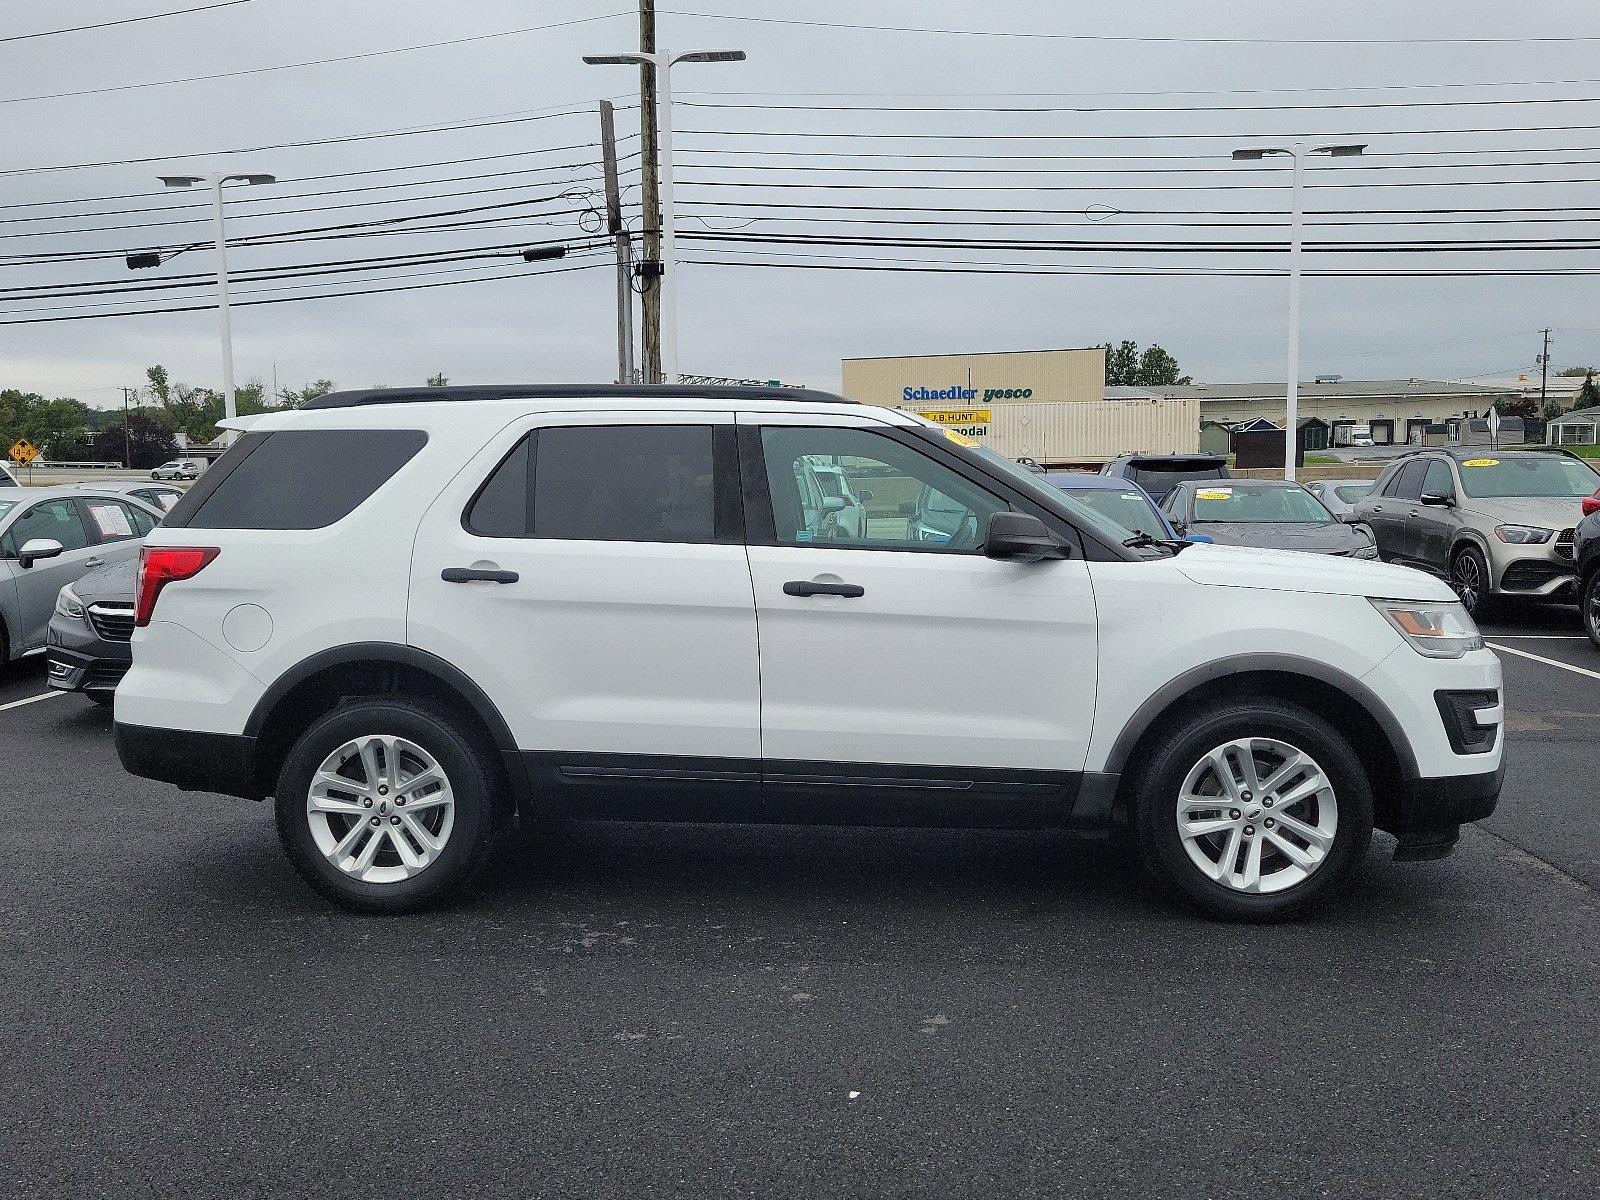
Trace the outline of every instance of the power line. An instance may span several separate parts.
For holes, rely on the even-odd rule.
[[[1290,183],[1100,184],[943,184],[937,183],[795,182],[741,181],[684,178],[676,181],[681,186],[732,188],[802,189],[837,191],[902,191],[912,185],[920,191],[989,192],[1226,192],[1241,191],[1272,192],[1289,190]],[[1557,185],[1600,183],[1599,177],[1549,179],[1428,181],[1424,180],[1328,182],[1304,184],[1304,190],[1404,188],[1448,188]]]
[[[1137,253],[1282,254],[1288,243],[1276,241],[1173,240],[1157,241],[1145,240],[1115,241],[1108,239],[1060,240],[892,236],[729,231],[685,232],[684,240],[775,245],[811,245],[937,249],[1018,250],[1037,252]],[[1397,241],[1308,241],[1303,244],[1307,253],[1408,254],[1600,250],[1600,236],[1511,240],[1449,239]]]
[[[1266,86],[1242,88],[1184,89],[1149,89],[1077,92],[1008,90],[993,92],[863,92],[827,91],[787,92],[728,89],[674,89],[675,96],[749,96],[783,98],[933,99],[1024,98],[1051,98],[1056,99],[1169,96],[1295,95],[1331,93],[1419,91],[1453,89],[1520,88],[1567,86],[1592,86],[1600,83],[1600,79],[1569,78],[1553,80],[1451,81],[1297,87]]]
[[[1187,270],[1144,267],[1120,268],[1085,266],[1044,267],[1020,264],[919,265],[916,260],[862,259],[847,264],[716,260],[685,258],[683,262],[702,265],[829,270],[882,270],[909,273],[1054,276],[1071,275],[1189,277],[1201,278],[1222,277],[1283,278],[1289,273],[1281,269],[1201,268]],[[1600,274],[1598,266],[1593,268],[1550,268],[1459,270],[1327,270],[1302,272],[1307,278],[1429,278],[1595,276]],[[875,261],[897,263],[893,266],[857,265]]]
[[[1600,35],[1489,37],[1436,35],[1420,38],[1276,38],[1225,36],[1199,37],[1114,35],[1030,31],[983,30],[848,23],[721,13],[707,13],[662,9],[662,14],[695,19],[737,21],[777,25],[878,32],[914,33],[991,38],[1016,38],[1099,43],[1172,44],[1320,45],[1368,45],[1385,44],[1408,45],[1477,44],[1489,45],[1586,43],[1600,41]]]
[[[1269,163],[1235,163],[1207,155],[1208,166],[1136,167],[1055,167],[1051,166],[961,167],[906,165],[838,165],[827,163],[745,163],[685,162],[678,165],[687,168],[760,171],[954,175],[961,174],[994,175],[1161,175],[1236,174],[1249,171],[1282,172],[1283,168]],[[1509,168],[1600,166],[1600,159],[1554,159],[1517,162],[1411,163],[1354,162],[1305,168],[1309,172],[1397,171],[1502,170]],[[890,157],[870,154],[841,156],[856,160]],[[1026,161],[1074,161],[1064,156],[1042,159],[1031,157]],[[988,156],[997,161],[1018,162],[1016,156]],[[1446,180],[1426,186],[1448,186],[1456,181]],[[696,150],[685,152],[694,156],[706,152]]]
[[[413,291],[497,280],[520,279],[592,269],[605,264],[597,262],[531,271],[520,271],[507,274],[429,283],[365,289],[360,291],[252,300],[241,302],[230,307],[245,307]],[[19,325],[107,319],[136,316],[172,314],[215,310],[217,304],[209,303],[170,308],[65,316],[31,317],[18,320],[0,320],[0,325]]]
[[[67,34],[142,23],[195,13],[230,7],[252,2],[252,0],[216,0],[216,2],[181,9],[50,30],[30,33],[0,36],[0,43],[18,42]]]
[[[922,114],[1002,113],[1009,114],[1047,114],[1233,112],[1270,112],[1381,109],[1409,109],[1591,103],[1600,100],[1596,95],[1575,97],[1527,97],[1410,101],[1351,101],[1299,104],[1237,105],[1106,105],[1084,106],[1050,105],[950,105],[900,106],[873,105],[736,103],[678,100],[674,103],[685,107],[715,109],[814,112],[856,112]]]
[[[1261,134],[1245,132],[1217,133],[1190,132],[1146,133],[1055,133],[1033,134],[877,132],[809,130],[755,130],[693,129],[675,130],[675,136],[778,138],[819,138],[948,141],[1112,141],[1116,142],[1141,141],[1226,140],[1230,141],[1305,140],[1368,138],[1429,137],[1475,134],[1571,132],[1589,132],[1600,130],[1600,124],[1559,124],[1528,126],[1482,126],[1419,130],[1387,130],[1312,132]]]
[[[334,57],[170,79],[0,99],[0,106],[120,93],[200,82],[224,80],[370,59],[474,43],[617,18],[629,14],[613,12],[589,17],[420,44]],[[243,3],[249,0],[232,0],[233,3]]]

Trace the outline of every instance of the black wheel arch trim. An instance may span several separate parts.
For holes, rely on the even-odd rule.
[[[1380,726],[1399,764],[1404,780],[1419,779],[1420,771],[1402,723],[1376,693],[1354,677],[1317,660],[1271,652],[1233,656],[1197,666],[1169,681],[1143,702],[1119,734],[1101,771],[1112,774],[1125,773],[1131,752],[1170,703],[1197,687],[1231,676],[1265,672],[1305,676],[1336,689],[1368,712]]]
[[[516,751],[516,745],[508,725],[496,705],[468,675],[443,658],[412,646],[387,642],[361,642],[329,648],[307,657],[280,675],[257,702],[244,728],[244,736],[258,737],[277,704],[294,688],[317,674],[332,667],[354,664],[393,665],[415,668],[431,675],[461,695],[482,721],[498,751]]]

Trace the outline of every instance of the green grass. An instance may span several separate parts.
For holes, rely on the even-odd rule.
[[[1584,445],[1569,445],[1564,448],[1585,459],[1600,459],[1600,446]]]

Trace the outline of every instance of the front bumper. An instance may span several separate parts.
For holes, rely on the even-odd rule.
[[[131,643],[102,638],[84,620],[71,620],[58,614],[52,618],[47,631],[48,685],[57,689],[90,693],[111,693],[131,667]]]
[[[1407,781],[1399,788],[1383,827],[1399,839],[1393,857],[1398,861],[1419,861],[1444,857],[1451,853],[1459,836],[1459,825],[1489,817],[1496,809],[1504,778],[1503,760],[1494,770],[1477,774],[1424,778]]]
[[[1494,593],[1513,596],[1546,597],[1563,594],[1576,586],[1576,566],[1571,542],[1555,541],[1539,546],[1496,545],[1492,547],[1493,557]],[[1569,536],[1570,531],[1564,531],[1557,536]]]

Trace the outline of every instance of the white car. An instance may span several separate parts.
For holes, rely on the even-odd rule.
[[[1399,860],[1448,855],[1463,823],[1491,813],[1501,790],[1501,667],[1443,581],[1380,563],[1134,539],[1036,475],[910,414],[796,389],[566,386],[349,391],[258,418],[148,537],[138,584],[132,668],[116,691],[116,744],[127,770],[192,790],[273,799],[282,842],[303,878],[335,902],[374,912],[412,909],[453,892],[483,863],[511,815],[656,820],[1062,826],[1093,835],[1126,825],[1155,876],[1207,913],[1246,920],[1279,918],[1322,901],[1366,854],[1374,824],[1397,835]],[[930,490],[968,514],[938,540],[918,540],[911,521],[883,520],[861,534],[816,522],[799,493],[807,468],[840,464],[896,499]]]
[[[150,475],[151,480],[196,480],[204,468],[204,463],[195,459],[178,459],[159,465],[151,470]]]

